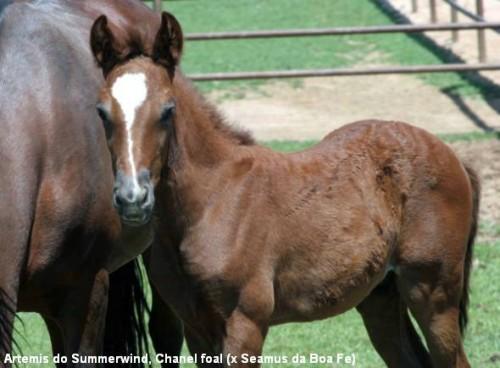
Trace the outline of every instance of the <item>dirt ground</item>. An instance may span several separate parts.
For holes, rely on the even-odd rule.
[[[332,130],[350,122],[370,118],[405,121],[435,133],[460,133],[479,130],[472,118],[462,113],[459,107],[448,96],[414,76],[404,75],[389,75],[383,76],[323,78],[305,79],[301,88],[294,88],[289,82],[272,82],[260,88],[258,93],[247,93],[243,99],[220,99],[220,93],[213,93],[208,97],[215,101],[228,120],[251,130],[258,140],[268,140],[285,139],[300,140],[319,139]],[[500,101],[491,101],[492,106],[478,98],[464,100],[465,106],[487,125],[500,129],[500,118],[495,109],[500,109]]]
[[[494,223],[500,226],[500,141],[496,140],[489,140],[485,141],[465,142],[456,142],[451,145],[458,154],[462,160],[472,165],[478,172],[481,178],[482,188],[480,217],[483,222]]]

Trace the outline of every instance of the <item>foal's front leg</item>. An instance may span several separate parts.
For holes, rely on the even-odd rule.
[[[263,344],[268,330],[270,318],[274,307],[273,291],[271,282],[265,282],[261,283],[254,283],[250,286],[245,288],[240,295],[240,300],[238,305],[226,321],[226,334],[223,344],[223,355],[225,359],[225,366],[238,367],[258,367],[261,365],[255,361],[262,353]]]
[[[252,363],[251,359],[257,359],[258,356],[261,355],[264,341],[268,328],[268,326],[253,320],[239,310],[235,310],[227,322],[226,330],[227,334],[224,340],[224,347],[223,356],[226,361],[224,366],[239,367],[260,367],[259,363]]]

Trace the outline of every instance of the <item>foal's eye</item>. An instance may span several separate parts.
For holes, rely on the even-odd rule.
[[[175,103],[171,102],[171,103],[166,104],[163,108],[160,118],[161,123],[166,125],[170,123],[175,113]]]
[[[103,123],[105,130],[106,138],[109,140],[111,138],[112,132],[112,125],[109,113],[107,109],[101,104],[96,105],[97,112]]]

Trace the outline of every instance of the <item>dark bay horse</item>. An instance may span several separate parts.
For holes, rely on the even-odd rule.
[[[98,14],[107,13],[118,34],[123,26],[144,21],[143,32],[147,32],[147,25],[158,28],[160,18],[138,1],[76,1],[48,0],[44,1],[14,1],[1,3],[0,38],[0,190],[0,228],[2,257],[0,261],[0,358],[3,365],[5,355],[10,352],[14,314],[18,311],[33,311],[42,314],[49,330],[54,353],[70,354],[75,353],[95,355],[101,352],[104,338],[104,353],[138,353],[141,343],[135,336],[144,337],[141,303],[141,291],[135,263],[129,263],[108,278],[108,274],[137,256],[149,245],[151,233],[147,228],[122,226],[111,202],[113,183],[112,162],[106,145],[105,130],[95,122],[100,120],[95,110],[95,99],[102,81],[102,74],[95,64],[88,46],[90,25]],[[102,337],[108,302],[108,287],[110,291],[107,335]],[[162,316],[156,302],[153,315]],[[135,310],[133,302],[137,299],[139,309]]]
[[[350,124],[333,132],[309,150],[286,155],[255,144],[251,138],[228,127],[210,104],[202,98],[178,69],[183,43],[181,27],[173,16],[165,12],[154,44],[142,44],[131,36],[128,42],[111,31],[105,16],[98,17],[91,30],[91,48],[106,77],[97,108],[108,133],[108,143],[114,159],[115,177],[114,204],[124,221],[142,224],[151,221],[157,230],[151,260],[153,281],[160,293],[182,319],[191,353],[230,354],[240,359],[230,366],[259,366],[246,358],[260,355],[269,326],[294,321],[307,321],[335,316],[354,307],[359,311],[375,348],[389,367],[469,367],[460,335],[467,321],[468,281],[479,206],[479,180],[473,170],[463,164],[448,146],[427,132],[403,123],[368,120]],[[423,332],[429,350],[424,347],[411,321],[410,311]]]

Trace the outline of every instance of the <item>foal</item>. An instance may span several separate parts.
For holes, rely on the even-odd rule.
[[[108,132],[115,168],[114,203],[123,220],[142,224],[154,217],[157,233],[151,256],[152,277],[160,293],[184,322],[187,341],[192,353],[230,354],[239,358],[238,366],[259,366],[246,360],[248,355],[259,356],[269,326],[292,321],[307,321],[330,317],[356,307],[361,314],[373,344],[389,367],[469,367],[461,340],[461,328],[465,327],[469,272],[478,211],[479,185],[475,173],[462,164],[447,146],[425,131],[398,122],[364,121],[348,125],[331,133],[317,145],[303,152],[285,155],[254,144],[250,138],[229,128],[211,106],[205,102],[177,68],[183,47],[181,27],[172,15],[163,12],[161,26],[151,50],[134,40],[127,45],[118,44],[102,16],[95,22],[91,34],[91,44],[96,60],[105,72],[106,82],[101,91],[98,109]],[[422,329],[429,348],[427,353],[409,320],[409,309]],[[131,47],[137,47],[140,52],[130,53]],[[128,51],[128,58],[121,50],[125,45]]]

